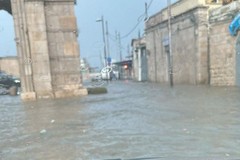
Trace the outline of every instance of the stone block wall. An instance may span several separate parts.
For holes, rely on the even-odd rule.
[[[29,2],[25,2],[25,6],[26,18],[30,49],[31,64],[32,68],[33,79],[34,89],[36,93],[37,98],[54,98],[52,84],[52,80],[50,68],[49,49],[48,45],[47,32],[46,24],[45,9],[45,2],[43,1],[27,1]]]
[[[236,85],[236,53],[235,49],[236,45],[236,37],[231,37],[229,31],[228,32],[228,27],[231,21],[227,20],[228,21],[223,21],[211,23],[210,38],[210,65],[211,85],[218,86],[231,86]]]
[[[215,2],[212,0],[179,0],[177,1],[171,5],[171,10],[173,18],[174,17],[186,12],[200,6],[204,6],[210,8],[216,8],[221,6],[222,4],[222,0],[217,0],[219,1]],[[147,28],[160,23],[160,22],[164,21],[168,19],[168,10],[169,9],[165,8],[164,9],[152,16],[150,18],[147,24],[146,25]]]
[[[240,85],[240,59],[236,53],[240,46],[237,46],[237,36],[239,39],[239,34],[235,37],[231,36],[228,29],[231,22],[236,14],[239,13],[240,7],[240,3],[238,0],[227,5],[217,8],[213,8],[205,6],[200,6],[174,17],[172,21],[172,36],[173,70],[174,83],[203,84],[210,84],[214,86],[227,86]],[[168,65],[166,53],[162,41],[168,37],[167,32],[167,22],[162,18],[160,13],[152,17],[146,24],[146,32],[147,48],[150,54],[148,58],[149,70],[149,80],[156,82],[168,82]]]
[[[30,49],[31,51],[30,42],[28,28],[27,24],[28,26],[26,15],[25,4],[24,6],[25,0],[11,1],[12,15],[14,20],[15,38],[17,49],[17,54],[19,62],[20,75],[21,81],[21,89],[22,93],[21,95],[22,99],[27,100],[35,100],[36,98],[36,93],[34,87],[33,77],[32,64],[31,54]]]
[[[139,72],[138,74],[139,70],[139,66],[138,57],[139,59],[138,55],[139,39],[133,39],[132,42],[132,48],[133,58],[132,62],[133,66],[133,72],[132,79],[136,81],[139,79]]]
[[[18,58],[16,57],[4,57],[0,58],[0,71],[3,71],[7,73],[8,74],[12,75],[16,77],[20,77],[19,65]]]
[[[168,70],[167,55],[162,44],[162,41],[165,36],[166,38],[167,32],[167,31],[165,27],[160,29],[158,28],[154,28],[150,30],[147,31],[146,36],[146,44],[148,55],[148,77],[149,81],[156,82],[167,82],[168,80]]]
[[[67,90],[76,89],[80,88],[81,81],[80,72],[80,57],[79,50],[80,52],[79,46],[77,42],[77,27],[76,18],[74,13],[74,9],[71,4],[65,2],[61,2],[57,4],[49,1],[46,5],[46,16],[48,39],[48,44],[50,53],[49,55],[51,63],[52,82],[54,90],[54,92],[58,92],[60,90]]]
[[[183,84],[204,84],[208,83],[208,79],[207,64],[206,62],[208,51],[202,48],[207,48],[207,39],[206,35],[207,31],[207,27],[204,27],[204,23],[206,23],[207,19],[206,12],[207,14],[207,7],[199,7],[194,9],[175,17],[172,21],[172,43],[173,65],[173,71],[174,83]],[[149,53],[148,60],[148,66],[149,80],[155,82],[168,82],[169,77],[168,66],[168,56],[164,46],[163,42],[168,36],[168,30],[167,21],[164,21],[156,25],[150,26],[152,25],[147,24],[146,33],[146,43],[147,49]]]
[[[229,86],[238,85],[237,82],[237,63],[236,50],[237,36],[231,36],[229,30],[229,26],[235,15],[239,12],[240,6],[240,2],[236,1],[217,9],[211,11],[209,15],[210,33],[210,67],[211,85],[218,86]]]
[[[208,34],[209,30],[208,25],[208,9],[206,8],[202,8],[195,12],[195,17],[197,17],[197,26],[195,32],[195,37],[197,37],[196,42],[196,47],[195,45],[197,52],[196,60],[197,58],[196,70],[197,84],[209,84],[210,82],[210,74],[209,70],[210,66],[209,56],[210,52],[209,47],[209,39]]]
[[[133,55],[132,66],[132,79],[136,81],[146,81],[146,79],[145,75],[147,75],[147,70],[145,64],[146,66],[146,58],[145,60],[146,55],[145,50],[146,46],[146,42],[144,36],[143,38],[135,39],[132,40],[132,51]]]

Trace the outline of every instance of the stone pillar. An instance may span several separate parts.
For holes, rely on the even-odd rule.
[[[206,7],[200,7],[195,14],[196,17],[200,17],[198,24],[195,29],[195,36],[197,37],[196,42],[196,72],[195,70],[196,75],[195,80],[196,78],[196,84],[209,84],[209,53],[209,39],[208,39],[210,27],[208,23],[208,8]]]
[[[47,28],[48,40],[50,62],[52,78],[53,89],[55,97],[58,98],[72,96],[86,95],[87,93],[86,89],[83,89],[80,74],[80,59],[79,46],[77,40],[78,32],[76,19],[74,11],[74,6],[75,0],[69,0],[55,1],[45,0],[45,8]]]
[[[80,61],[79,46],[77,40],[77,26],[74,8],[75,0],[11,0],[12,8],[12,14],[14,19],[17,49],[19,59],[21,79],[22,88],[22,92],[21,96],[23,100],[33,100],[47,98],[61,98],[65,97],[85,95],[87,94],[87,90],[83,89],[80,74]]]
[[[45,13],[45,3],[43,0],[39,1],[40,0],[36,1],[25,1],[25,9],[24,9],[27,14],[27,21],[28,33],[31,55],[30,53],[33,73],[33,80],[34,88],[36,93],[37,99],[48,98],[53,98],[54,96],[52,90],[52,82],[50,66],[49,52],[47,35],[47,31]]]
[[[17,51],[19,62],[21,79],[22,93],[21,95],[22,99],[27,100],[35,100],[36,98],[36,94],[33,83],[32,65],[31,61],[30,48],[29,42],[28,31],[26,20],[26,15],[24,7],[24,0],[13,0],[11,1],[12,9],[12,13],[14,21],[15,34],[16,38],[15,39],[17,47]]]

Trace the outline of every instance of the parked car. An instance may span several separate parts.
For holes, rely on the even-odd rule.
[[[112,80],[113,76],[113,72],[112,67],[106,66],[108,67],[104,67],[101,71],[101,78],[104,80]]]
[[[90,73],[90,77],[91,81],[101,81],[101,74],[97,72],[98,73]]]
[[[8,89],[13,86],[15,86],[19,88],[21,85],[20,79],[11,75],[9,75],[4,72],[0,72],[0,86],[4,88]]]

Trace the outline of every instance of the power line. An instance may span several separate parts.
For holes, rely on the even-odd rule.
[[[137,20],[139,21],[134,26],[128,33],[121,37],[121,39],[127,38],[132,32],[136,30],[136,29],[142,21],[146,19],[148,15],[146,10],[147,10],[151,7],[153,0],[151,0],[149,4],[150,5],[147,5],[146,9],[144,13],[145,14],[140,15]],[[109,33],[108,32],[109,36],[109,37],[111,40],[116,42],[115,36],[113,34]]]
[[[146,21],[148,18],[148,9],[151,7],[153,0],[151,0],[149,4],[145,3],[145,9],[144,13],[140,15],[137,19],[137,22],[131,30],[130,30],[126,35],[122,36],[121,37],[119,32],[114,35],[108,32],[108,36],[112,42],[113,40],[117,45],[116,44],[117,52],[118,52],[120,57],[120,62],[122,59],[122,50],[125,49],[123,50],[127,49],[123,47],[121,43],[121,39],[127,38],[132,32],[134,32],[139,25],[142,21]]]
[[[143,20],[145,15],[146,15],[146,10],[145,13],[139,16],[138,18],[138,22],[136,24],[128,33],[121,37],[121,39],[127,38],[131,33],[135,31],[135,30]],[[147,10],[151,7],[153,0],[151,0],[148,6],[147,5]]]

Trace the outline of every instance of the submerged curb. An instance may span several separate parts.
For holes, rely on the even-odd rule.
[[[88,92],[88,94],[106,94],[108,92],[106,88],[104,87],[93,87],[95,88],[90,87],[92,88],[87,88]]]

